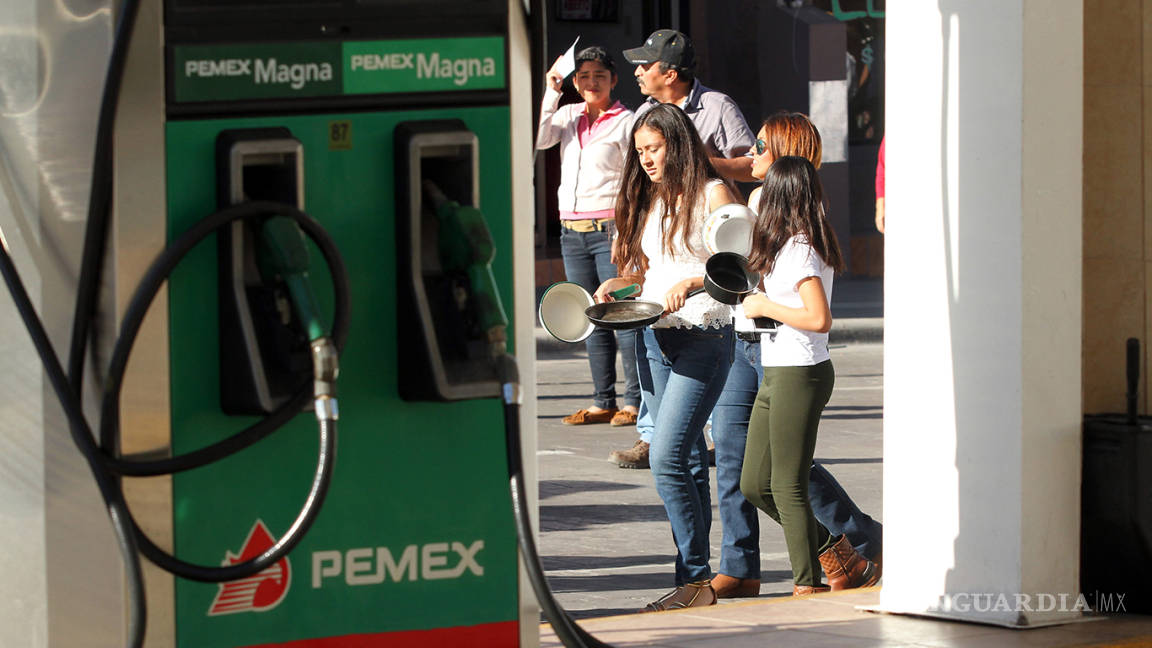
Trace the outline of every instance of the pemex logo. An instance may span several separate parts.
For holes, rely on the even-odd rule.
[[[243,579],[220,583],[218,592],[208,612],[208,616],[214,616],[246,612],[264,612],[275,608],[285,597],[289,589],[291,580],[291,566],[286,557],[258,573]],[[275,541],[263,522],[257,518],[238,556],[227,550],[223,565],[234,565],[257,556],[274,545]]]

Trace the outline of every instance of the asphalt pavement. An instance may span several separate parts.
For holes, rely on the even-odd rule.
[[[663,505],[655,490],[649,470],[622,469],[606,460],[611,450],[631,447],[637,438],[634,426],[614,427],[608,425],[564,426],[560,418],[590,404],[591,387],[584,344],[573,345],[557,342],[537,328],[538,450],[540,512],[540,552],[549,582],[560,604],[576,619],[632,613],[672,588],[675,550]],[[835,475],[861,509],[878,520],[883,521],[881,489],[882,457],[882,323],[878,281],[841,292],[852,298],[833,303],[834,324],[830,346],[837,375],[836,387],[822,420],[815,457]],[[791,595],[792,578],[781,529],[761,512],[761,598]],[[714,571],[719,565],[721,530],[712,468],[713,518],[710,541]]]

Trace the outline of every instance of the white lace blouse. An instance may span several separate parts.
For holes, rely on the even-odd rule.
[[[719,180],[712,180],[707,184],[700,201],[692,210],[691,252],[680,239],[675,241],[670,255],[664,248],[661,218],[664,208],[661,200],[657,200],[645,218],[641,242],[641,248],[649,263],[645,278],[641,299],[663,303],[666,293],[677,283],[685,279],[704,276],[707,259],[709,255],[703,238],[704,222],[708,212],[708,197],[715,186],[723,182]],[[652,328],[687,328],[695,326],[706,328],[719,328],[732,323],[731,308],[714,300],[705,292],[689,298],[680,310],[664,316],[652,324]]]

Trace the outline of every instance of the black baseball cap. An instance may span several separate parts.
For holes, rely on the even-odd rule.
[[[690,39],[679,31],[662,29],[652,33],[641,47],[625,50],[624,57],[630,64],[639,65],[661,62],[668,64],[676,68],[687,70],[693,70],[695,65],[695,54]]]

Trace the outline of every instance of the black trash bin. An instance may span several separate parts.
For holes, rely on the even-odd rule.
[[[1102,612],[1126,612],[1152,614],[1152,417],[1136,416],[1136,387],[1138,383],[1139,345],[1133,338],[1128,343],[1128,414],[1087,415],[1084,422],[1083,449],[1081,537],[1081,589],[1090,605]]]

